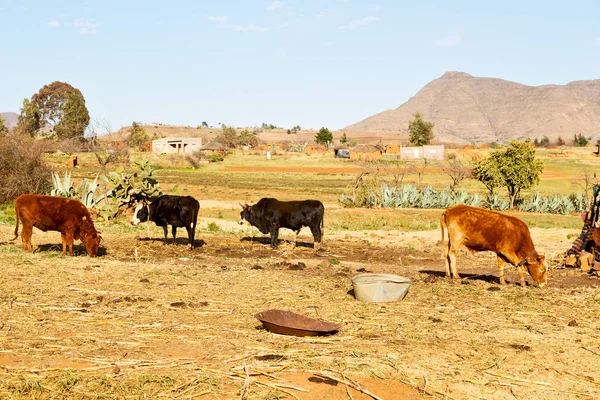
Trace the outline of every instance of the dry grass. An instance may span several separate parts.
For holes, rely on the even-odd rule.
[[[0,278],[0,398],[154,398],[238,398],[246,380],[243,363],[251,370],[248,398],[301,397],[303,392],[278,385],[295,386],[276,378],[286,371],[321,372],[334,369],[357,379],[367,377],[408,382],[434,395],[455,398],[575,398],[600,396],[599,330],[600,296],[598,289],[574,286],[544,290],[508,286],[496,292],[496,284],[475,277],[460,285],[438,277],[435,271],[443,271],[438,250],[431,252],[434,242],[426,241],[412,252],[389,241],[341,236],[327,240],[325,250],[318,253],[307,247],[293,248],[286,242],[274,253],[264,243],[246,241],[244,236],[223,233],[212,235],[205,231],[198,235],[206,244],[191,253],[183,245],[162,247],[160,229],[148,225],[138,231],[118,224],[98,225],[105,233],[107,254],[99,258],[61,256],[49,243],[57,242],[55,233],[34,232],[34,242],[42,243],[41,252],[26,254],[13,243],[0,246],[3,273]],[[406,299],[400,303],[370,304],[356,302],[348,292],[351,288],[348,278],[359,268],[404,274],[415,280]],[[302,338],[275,335],[261,329],[253,314],[269,308],[280,308],[342,324],[342,330],[332,337]],[[494,258],[461,256],[459,263],[483,274],[495,274]],[[293,270],[281,261],[306,264],[304,270]],[[0,236],[9,237],[12,226],[0,225]]]

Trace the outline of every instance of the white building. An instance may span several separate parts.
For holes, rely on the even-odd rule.
[[[192,153],[200,150],[202,146],[202,138],[182,138],[168,137],[166,138],[157,139],[152,141],[152,152],[160,154],[179,154]]]

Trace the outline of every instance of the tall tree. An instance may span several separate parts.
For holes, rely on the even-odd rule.
[[[39,111],[41,126],[49,125],[58,138],[68,138],[83,137],[90,120],[89,114],[85,104],[85,100],[80,90],[64,82],[56,81],[41,88],[38,93],[33,95],[31,101]]]
[[[238,144],[238,136],[236,130],[233,126],[228,127],[224,124],[221,125],[222,133],[215,138],[215,141],[221,143],[229,148],[235,148]]]
[[[330,132],[328,128],[322,127],[318,132],[315,137],[315,139],[316,143],[321,144],[329,145],[333,140],[333,136],[331,132]]]
[[[15,130],[17,133],[26,135],[34,137],[38,132],[40,128],[41,124],[41,120],[40,113],[38,109],[29,99],[25,98],[22,105]]]
[[[409,138],[410,143],[414,146],[421,146],[429,144],[433,138],[433,131],[434,123],[430,122],[423,121],[421,114],[418,112],[413,115],[413,120],[409,121],[409,125],[408,129],[410,137]]]
[[[514,207],[516,201],[520,196],[521,190],[530,188],[538,183],[540,179],[540,175],[543,170],[543,162],[535,157],[535,149],[531,146],[531,141],[528,139],[522,142],[515,140],[511,141],[510,145],[505,149],[492,152],[488,158],[475,163],[473,172],[476,178],[486,185],[493,193],[493,187],[504,186],[507,190],[509,195],[511,208]]]
[[[8,127],[6,126],[6,122],[3,116],[0,113],[0,137],[6,136],[8,133]]]
[[[133,120],[131,129],[129,135],[127,139],[127,145],[134,147],[142,147],[151,140],[150,139],[147,133],[143,127],[137,122]]]
[[[345,144],[349,143],[348,142],[348,139],[345,131],[344,130],[342,137],[340,139],[340,143]]]

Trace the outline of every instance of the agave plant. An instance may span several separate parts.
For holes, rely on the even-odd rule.
[[[73,182],[71,179],[71,172],[66,170],[64,176],[62,180],[57,172],[53,172],[52,175],[53,188],[50,192],[52,196],[59,196],[71,198],[72,197],[76,197],[77,193],[73,186]]]
[[[500,198],[497,194],[491,195],[488,194],[486,201],[488,209],[502,211],[507,210],[510,206],[510,204],[508,200]]]
[[[101,202],[106,199],[106,194],[102,193],[96,194],[96,190],[100,188],[98,181],[99,175],[97,174],[93,181],[89,182],[87,178],[82,179],[76,190],[78,194],[79,200],[88,208],[98,208]]]

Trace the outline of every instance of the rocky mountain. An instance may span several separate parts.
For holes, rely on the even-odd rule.
[[[12,112],[0,112],[5,121],[5,125],[9,128],[16,126],[18,120],[19,114]]]
[[[512,139],[539,138],[546,136],[553,140],[561,137],[568,142],[576,134],[582,134],[586,137],[600,138],[600,80],[576,81],[563,85],[529,86],[501,79],[475,77],[463,72],[447,72],[440,78],[432,81],[406,102],[397,108],[374,115],[347,127],[347,131],[384,132],[407,133],[408,123],[416,112],[420,112],[425,120],[435,122],[434,135],[437,140],[458,143],[486,143],[495,141],[505,143]]]

